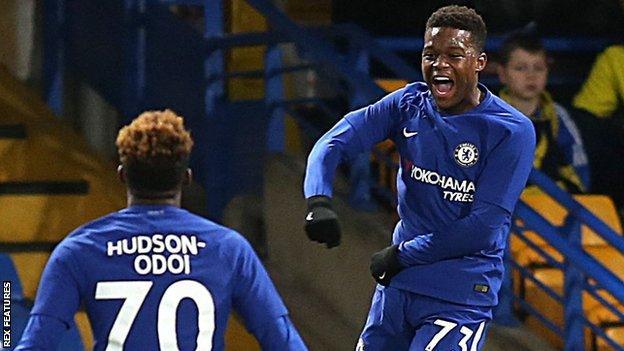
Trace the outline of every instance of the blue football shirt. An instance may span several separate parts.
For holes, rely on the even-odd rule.
[[[227,320],[232,307],[240,314],[250,332],[266,332],[265,325],[289,314],[264,268],[248,242],[236,232],[174,206],[136,205],[108,215],[77,229],[58,245],[45,268],[31,315],[53,317],[67,324],[73,320],[75,311],[83,303],[92,326],[96,350],[223,350]],[[288,320],[285,325],[291,347],[277,341],[285,349],[306,350],[299,336]],[[21,341],[28,344],[29,334]]]
[[[331,196],[334,172],[339,162],[370,150],[373,145],[388,138],[394,141],[400,155],[400,166],[397,177],[399,221],[394,230],[393,243],[399,245],[399,261],[407,267],[391,280],[391,286],[461,304],[491,306],[496,304],[503,272],[502,258],[514,206],[524,187],[532,166],[535,143],[534,129],[529,119],[489,91],[484,85],[479,85],[483,97],[479,105],[464,113],[456,115],[443,115],[437,109],[433,98],[425,83],[413,83],[388,95],[376,103],[348,114],[318,141],[310,154],[304,184],[304,196],[322,195]]]

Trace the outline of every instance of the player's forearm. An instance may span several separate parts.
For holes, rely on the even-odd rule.
[[[285,315],[268,321],[261,326],[261,329],[255,331],[254,333],[261,346],[262,350],[276,350],[293,351],[308,350],[296,329],[287,315]]]
[[[486,203],[477,202],[469,215],[451,223],[437,232],[419,236],[400,244],[398,256],[399,262],[406,267],[417,265],[428,264],[446,259],[466,256],[493,247],[500,237],[507,233],[510,214],[505,210],[498,206]]]
[[[47,351],[56,350],[59,342],[64,333],[69,327],[59,319],[54,317],[44,315],[32,314],[30,318],[19,343],[15,350],[26,351]]]
[[[352,127],[345,119],[342,119],[329,131],[319,139],[313,148],[308,158],[305,178],[304,183],[304,194],[306,198],[316,195],[323,195],[331,197],[332,193],[332,185],[336,168],[343,159],[350,157],[359,152],[359,143]]]

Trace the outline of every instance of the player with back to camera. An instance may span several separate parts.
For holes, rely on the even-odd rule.
[[[340,160],[368,151],[376,143],[388,138],[393,140],[400,154],[400,167],[397,178],[399,220],[394,231],[392,245],[374,254],[369,268],[377,283],[368,317],[357,345],[357,350],[477,351],[484,345],[486,328],[491,319],[503,273],[503,254],[513,209],[530,173],[535,147],[534,129],[529,119],[478,83],[478,75],[486,66],[487,58],[484,49],[486,30],[484,22],[474,10],[460,6],[447,6],[435,11],[427,21],[422,57],[422,71],[425,83],[412,83],[386,96],[374,104],[349,113],[317,142],[309,156],[303,191],[308,203],[305,228],[309,239],[334,247],[340,243],[340,229],[331,199],[333,175]]]
[[[193,142],[180,117],[170,110],[145,112],[120,131],[116,142],[120,159],[119,176],[127,186],[128,206],[76,229],[56,247],[45,268],[28,324],[16,350],[55,350],[60,336],[70,325],[79,306],[84,304],[93,330],[96,350],[223,350],[226,326],[232,306],[243,318],[246,326],[265,350],[307,350],[289,317],[288,312],[264,268],[248,242],[239,234],[180,208],[182,185],[190,183],[191,173],[187,166]]]

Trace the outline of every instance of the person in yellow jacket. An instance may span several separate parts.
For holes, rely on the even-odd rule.
[[[583,109],[598,118],[611,118],[615,117],[615,112],[623,107],[624,101],[624,45],[614,45],[609,47],[597,56],[589,75],[578,94],[574,97],[573,104],[576,108]]]
[[[583,193],[589,189],[589,166],[581,137],[574,122],[565,108],[554,101],[546,89],[549,70],[546,51],[540,39],[535,35],[522,32],[511,34],[503,43],[499,55],[498,76],[504,87],[498,94],[501,98],[531,119],[536,133],[536,148],[533,166],[543,171],[565,189],[574,193]]]
[[[593,183],[592,192],[609,194],[621,209],[624,205],[624,142],[624,45],[614,45],[607,48],[598,55],[591,69],[588,77],[573,100],[575,118],[585,139],[590,160]]]

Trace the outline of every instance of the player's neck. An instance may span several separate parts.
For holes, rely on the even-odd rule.
[[[139,194],[131,193],[129,190],[127,193],[127,207],[135,205],[157,205],[170,206],[181,207],[181,192],[177,192],[168,194],[162,194],[162,196],[142,196]]]
[[[449,109],[439,109],[444,114],[461,114],[471,110],[480,104],[485,97],[485,93],[479,89],[478,85],[475,85],[474,89],[472,89],[471,93],[466,96],[463,101]]]

